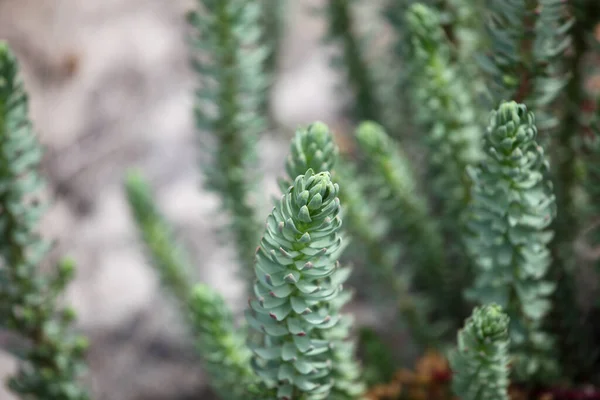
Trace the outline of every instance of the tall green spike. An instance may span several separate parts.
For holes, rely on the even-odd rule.
[[[209,133],[214,142],[214,146],[206,146],[206,137],[201,137],[202,147],[210,160],[202,165],[206,178],[206,186],[220,196],[223,208],[230,218],[229,234],[233,237],[243,277],[251,276],[253,254],[260,238],[260,224],[256,216],[257,198],[253,184],[258,181],[254,172],[257,166],[256,143],[266,124],[262,111],[268,83],[264,69],[269,50],[260,43],[263,38],[260,23],[262,2],[241,0],[197,0],[198,8],[188,16],[193,31],[190,41],[194,69],[197,73],[198,85],[195,95],[195,119],[198,130]]]
[[[310,168],[305,175],[298,175],[267,219],[267,228],[256,254],[256,266],[255,297],[250,300],[246,317],[251,327],[263,334],[263,345],[253,348],[255,370],[266,385],[277,390],[277,399],[298,399],[317,400],[340,396],[359,396],[364,389],[359,380],[359,370],[352,358],[352,346],[346,343],[349,326],[340,313],[340,309],[350,298],[350,293],[342,289],[342,285],[348,277],[350,269],[340,267],[337,261],[343,248],[339,232],[341,225],[338,186],[332,182],[329,172],[314,173]]]
[[[548,229],[556,213],[556,207],[552,184],[547,176],[549,165],[542,148],[536,142],[537,131],[532,113],[528,111],[526,106],[515,102],[502,103],[492,114],[486,137],[486,158],[479,166],[470,170],[472,181],[472,202],[468,224],[467,246],[477,267],[474,285],[467,293],[468,297],[480,304],[498,303],[511,318],[511,352],[514,359],[514,372],[517,379],[528,382],[537,381],[548,382],[559,374],[554,351],[554,340],[543,328],[543,323],[551,308],[550,295],[555,291],[555,284],[547,279],[551,258],[548,245],[554,234]]]
[[[47,205],[41,201],[44,181],[38,173],[42,152],[29,120],[28,98],[18,73],[18,62],[5,43],[0,42],[0,209],[0,235],[3,239],[0,243],[0,321],[5,322],[8,329],[28,340],[29,344],[16,375],[9,379],[8,386],[12,391],[28,399],[67,400],[88,400],[90,395],[79,379],[85,368],[84,357],[87,342],[83,337],[75,336],[71,331],[75,314],[71,308],[61,309],[57,299],[74,277],[75,267],[74,262],[67,260],[61,262],[51,276],[43,277],[39,268],[51,245],[38,235],[38,225]]]

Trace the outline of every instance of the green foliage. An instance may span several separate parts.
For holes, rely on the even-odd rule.
[[[360,347],[363,347],[361,357],[364,361],[363,374],[365,382],[370,386],[377,384],[381,384],[389,382],[393,377],[396,368],[396,364],[393,355],[389,352],[389,348],[385,342],[381,339],[373,329],[366,327],[361,327],[359,334],[359,341]]]
[[[509,318],[498,305],[493,304],[475,308],[471,316],[467,320],[463,329],[458,332],[458,347],[450,356],[450,361],[453,372],[452,386],[455,394],[464,400],[508,400],[509,372],[509,357],[508,353],[509,343]]]
[[[340,267],[337,261],[342,245],[338,232],[341,224],[337,184],[332,183],[329,172],[314,173],[309,169],[305,175],[299,175],[267,219],[267,228],[256,255],[256,270],[255,298],[250,301],[250,310],[245,314],[251,327],[264,334],[264,344],[253,349],[255,370],[268,387],[278,388],[277,399],[314,399],[345,398],[349,395],[358,396],[363,389],[355,380],[359,372],[352,359],[351,344],[344,342],[348,335],[348,322],[340,316],[339,310],[350,297],[349,292],[341,291],[341,285],[348,278],[349,269]]]
[[[479,79],[475,79],[473,72],[475,68],[472,61],[472,57],[479,45],[477,25],[472,22],[479,20],[474,16],[478,0],[386,0],[382,11],[382,15],[394,34],[388,57],[392,59],[390,67],[395,75],[380,84],[384,87],[388,87],[394,93],[385,97],[385,102],[392,102],[392,105],[384,104],[391,111],[386,113],[386,120],[392,118],[396,120],[400,119],[402,123],[393,125],[395,131],[388,132],[394,137],[405,140],[415,130],[414,123],[415,114],[421,112],[422,108],[427,109],[426,103],[416,102],[412,94],[419,87],[414,81],[415,75],[421,72],[414,63],[411,39],[411,29],[406,17],[411,7],[418,5],[426,6],[435,12],[439,17],[439,24],[434,31],[442,30],[443,34],[443,42],[450,42],[452,49],[452,64],[460,64],[463,77],[467,76],[469,89],[474,88],[479,93],[481,84]],[[387,115],[396,113],[395,117]]]
[[[508,399],[509,360],[515,380],[528,386],[552,384],[562,371],[575,383],[592,378],[594,363],[584,363],[584,353],[593,354],[593,324],[581,320],[582,313],[575,299],[579,258],[573,246],[579,222],[585,219],[576,202],[578,154],[576,144],[581,125],[586,39],[596,22],[590,1],[535,0],[517,1],[414,0],[388,1],[383,14],[394,32],[394,52],[374,61],[357,30],[357,22],[351,0],[331,0],[326,3],[327,41],[338,45],[341,53],[334,63],[345,70],[354,99],[353,121],[373,120],[386,126],[392,136],[402,139],[402,150],[376,122],[361,123],[355,135],[369,165],[368,175],[354,164],[352,157],[341,157],[328,127],[319,122],[297,130],[286,163],[286,176],[278,181],[283,195],[267,220],[266,231],[255,254],[254,249],[259,240],[251,188],[254,144],[261,129],[266,75],[272,72],[275,35],[261,33],[256,22],[260,19],[269,31],[276,31],[280,1],[201,0],[192,21],[197,30],[196,66],[203,87],[197,93],[197,123],[212,132],[218,148],[207,172],[209,186],[220,194],[230,217],[241,264],[248,270],[255,255],[254,297],[250,299],[247,321],[259,334],[263,343],[251,345],[252,357],[238,337],[221,343],[235,329],[223,301],[206,287],[200,287],[190,301],[197,331],[204,331],[203,354],[216,354],[209,369],[213,375],[227,370],[225,381],[214,378],[225,391],[237,380],[249,390],[247,397],[289,399],[356,399],[362,396],[361,369],[353,359],[354,347],[348,338],[353,322],[340,311],[351,295],[341,287],[350,273],[337,262],[347,243],[340,228],[342,215],[355,244],[353,249],[383,296],[398,304],[412,337],[422,345],[442,348],[468,313],[469,300],[479,305],[458,335],[458,350],[451,353],[455,393],[465,399]],[[182,292],[190,291],[182,275],[169,275],[169,265],[184,264],[163,240],[163,281]],[[414,138],[424,138],[427,157],[423,164],[411,152]],[[594,198],[595,158],[586,164],[590,199]],[[480,127],[489,107],[496,109],[484,138]],[[472,60],[479,51],[484,51],[479,70]],[[144,240],[162,243],[155,232]],[[393,74],[393,79],[380,83],[376,79]],[[488,105],[479,97],[483,91],[489,96]],[[249,357],[258,379],[249,372]],[[557,160],[551,172],[547,159]],[[570,358],[569,344],[577,345]],[[393,69],[382,74],[381,65]],[[538,126],[528,108],[536,112]]]
[[[444,319],[449,309],[456,309],[457,295],[449,292],[453,290],[446,285],[444,279],[446,266],[445,264],[443,239],[439,224],[431,217],[427,199],[419,193],[412,169],[406,156],[386,134],[381,126],[372,122],[365,122],[358,127],[356,135],[359,143],[367,157],[373,170],[373,178],[378,180],[379,198],[382,202],[385,209],[393,219],[391,223],[399,230],[413,266],[411,272],[414,276],[414,287],[426,293],[432,304],[431,306],[435,321],[430,321],[433,325],[429,328],[427,344],[432,345],[449,327],[450,321]]]
[[[189,324],[205,366],[211,379],[210,383],[223,398],[232,399],[246,399],[247,392],[258,390],[250,364],[251,353],[246,346],[244,333],[238,330],[234,324],[233,315],[222,298],[214,289],[202,284],[193,285],[191,277],[191,265],[188,257],[177,243],[170,227],[155,204],[148,184],[139,173],[131,171],[127,176],[125,186],[129,204],[142,240],[148,253],[148,258],[156,269],[170,295],[176,299],[183,310]]]
[[[600,200],[600,137],[600,125],[598,125],[599,119],[596,123],[593,130],[586,139],[584,144],[587,152],[587,156],[585,159],[586,174],[585,181],[585,185],[590,198],[591,207],[594,214],[600,209],[600,203],[597,201]],[[600,112],[598,116],[600,119]]]
[[[409,279],[406,273],[396,269],[400,254],[397,248],[391,246],[382,248],[382,244],[389,232],[389,226],[375,212],[375,207],[370,206],[365,195],[366,185],[361,180],[352,163],[338,158],[339,150],[328,127],[320,121],[298,130],[292,142],[286,162],[287,179],[280,180],[280,187],[283,193],[292,185],[292,177],[300,175],[308,169],[318,172],[333,171],[333,180],[344,188],[339,193],[340,200],[345,206],[343,212],[349,236],[356,241],[354,245],[364,249],[364,261],[369,265],[368,272],[375,284],[384,291],[378,300],[392,298],[408,324],[412,334],[419,343],[428,343],[428,329],[424,312],[423,300],[409,293],[408,283]]]
[[[195,69],[198,75],[199,87],[196,93],[195,115],[198,129],[209,131],[215,140],[211,163],[203,165],[207,180],[207,186],[221,196],[224,208],[231,218],[230,234],[234,236],[240,264],[245,265],[244,271],[249,277],[252,267],[252,255],[260,237],[259,224],[256,217],[255,205],[251,194],[254,177],[249,172],[254,170],[256,165],[255,147],[258,136],[264,128],[265,120],[259,111],[263,105],[267,82],[263,71],[265,60],[269,53],[266,47],[260,45],[262,34],[260,27],[261,8],[259,2],[240,0],[198,0],[198,10],[190,14],[189,19],[195,31],[191,41]]]
[[[419,257],[431,257],[435,259],[437,264],[442,264],[442,241],[435,223],[428,217],[427,200],[419,195],[412,169],[407,158],[386,134],[380,125],[370,122],[365,122],[358,127],[356,134],[359,144],[371,162],[375,171],[376,176],[384,182],[380,186],[385,192],[378,194],[388,203],[390,209],[395,208],[402,210],[406,230],[414,231],[413,237],[417,240],[423,240],[420,244],[429,251]],[[424,232],[433,233],[432,235],[425,234]]]
[[[581,181],[576,167],[581,161],[578,154],[579,132],[584,132],[581,105],[586,97],[584,90],[586,49],[589,32],[587,11],[594,15],[594,9],[586,10],[582,2],[575,1],[568,5],[570,15],[577,18],[577,24],[569,31],[571,43],[567,50],[570,56],[565,59],[570,75],[560,102],[560,111],[557,115],[562,116],[557,132],[555,145],[550,148],[550,155],[553,161],[552,179],[555,184],[556,202],[559,211],[552,227],[555,234],[550,246],[553,258],[550,277],[556,282],[557,287],[552,299],[554,307],[550,315],[550,325],[558,336],[558,346],[561,352],[560,360],[563,374],[572,378],[583,375],[589,376],[590,366],[598,355],[591,351],[594,334],[584,322],[587,311],[579,304],[577,292],[577,275],[580,267],[573,245],[581,225],[583,213],[577,213],[576,194],[581,188]]]
[[[344,160],[339,160],[335,172],[334,178],[342,188],[339,195],[341,202],[344,206],[344,214],[348,232],[355,243],[353,247],[359,246],[358,254],[363,255],[367,271],[375,287],[373,291],[377,292],[377,302],[390,301],[396,306],[415,341],[424,347],[435,345],[431,335],[432,330],[427,321],[428,304],[423,297],[410,292],[411,271],[397,269],[400,262],[401,250],[388,241],[388,237],[391,232],[390,224],[376,213],[377,208],[372,205],[366,195],[367,187],[351,163]]]
[[[290,147],[290,152],[286,161],[287,180],[280,180],[281,193],[286,193],[289,187],[293,186],[293,179],[309,170],[319,173],[332,171],[338,158],[339,150],[328,127],[324,123],[316,122],[307,127],[298,129]],[[342,318],[339,327],[325,335],[327,340],[339,343],[331,352],[331,359],[333,360],[332,377],[334,381],[334,385],[330,394],[330,398],[338,398],[342,399],[353,398],[352,394],[363,390],[361,385],[355,383],[359,378],[359,369],[352,360],[354,352],[353,344],[345,341],[351,322],[348,318]],[[341,308],[347,299],[345,296],[337,307]],[[333,301],[330,305],[331,308],[337,302]],[[345,330],[342,326],[346,326]]]
[[[553,352],[553,340],[542,328],[543,321],[551,309],[550,296],[555,288],[555,284],[545,279],[552,259],[547,245],[553,237],[548,228],[556,213],[555,201],[552,185],[546,176],[549,166],[542,149],[536,142],[537,131],[533,116],[524,105],[512,102],[502,104],[492,115],[486,138],[486,159],[476,168],[469,170],[473,181],[472,194],[473,201],[470,209],[468,247],[478,268],[474,285],[468,292],[468,296],[480,304],[496,303],[503,307],[511,318],[511,351],[515,360],[514,371],[518,380],[547,379],[557,376],[558,368]]]
[[[160,213],[156,205],[148,184],[139,171],[130,171],[125,180],[126,193],[129,206],[142,240],[146,247],[149,257],[156,269],[164,285],[174,297],[183,305],[187,304],[192,289],[191,262],[188,257],[173,236],[172,230],[165,219]]]
[[[262,21],[264,25],[263,33],[264,37],[263,42],[270,43],[266,46],[269,52],[269,56],[266,60],[266,71],[271,74],[275,73],[277,69],[277,62],[279,46],[279,43],[282,37],[283,29],[285,18],[284,12],[287,8],[287,0],[262,0]]]
[[[251,354],[246,344],[245,336],[238,330],[233,321],[233,316],[223,299],[215,290],[206,285],[197,284],[191,293],[189,308],[190,312],[189,317],[196,333],[196,343],[199,352],[202,356],[205,367],[211,379],[210,383],[224,399],[247,399],[248,394],[260,393],[260,389],[250,364]]]
[[[263,28],[263,37],[261,41],[265,46],[268,52],[265,62],[264,70],[267,78],[269,88],[273,85],[278,65],[280,43],[283,36],[285,24],[285,15],[288,8],[288,0],[262,0],[262,12],[261,25]],[[269,116],[271,113],[271,100],[269,95],[265,92],[263,103],[262,114]]]
[[[461,316],[465,315],[467,310],[460,296],[456,296],[456,288],[466,287],[470,280],[470,265],[464,254],[464,247],[453,239],[461,235],[463,214],[470,199],[470,182],[465,173],[467,167],[480,161],[483,157],[480,129],[477,123],[477,109],[474,105],[473,95],[464,79],[457,71],[458,65],[453,65],[451,46],[441,26],[442,20],[436,10],[417,2],[407,10],[406,21],[410,42],[412,98],[423,106],[416,110],[414,120],[425,134],[426,149],[428,150],[427,175],[429,179],[429,192],[433,195],[438,211],[432,212],[440,217],[442,233],[444,234],[447,262],[452,268],[440,269],[441,278],[440,283],[449,288],[445,299],[440,305],[447,302],[452,305],[454,312]]]
[[[354,98],[354,106],[351,115],[355,120],[380,120],[380,110],[379,103],[375,89],[375,82],[356,33],[354,19],[352,13],[352,6],[353,0],[327,0],[326,10],[328,29],[326,41],[330,43],[335,43],[341,45],[341,56],[334,58],[333,64],[346,70],[347,80],[352,90]]]
[[[476,122],[476,110],[468,87],[451,63],[451,50],[441,26],[441,21],[436,11],[417,2],[407,12],[407,24],[410,31],[412,64],[413,97],[417,103],[423,105],[417,110],[416,119],[426,133],[429,155],[430,175],[432,180],[431,189],[438,199],[441,199],[445,217],[455,219],[467,203],[469,192],[469,182],[465,174],[466,167],[477,162],[482,158],[480,130]],[[457,226],[454,222],[452,227],[456,230]]]
[[[480,17],[484,9],[485,1],[479,0],[447,0],[446,3],[451,10],[454,17],[453,34],[457,43],[456,47],[458,62],[462,68],[466,68],[468,72],[464,76],[471,79],[472,88],[476,94],[481,89],[477,86],[481,83],[471,73],[479,74],[476,64],[472,62],[472,57],[482,50],[482,35],[480,34],[483,29],[484,22]]]
[[[337,161],[339,150],[327,125],[321,122],[315,122],[307,127],[298,129],[292,142],[290,147],[290,151],[286,160],[285,169],[287,174],[286,178],[280,180],[280,188],[283,193],[287,192],[288,188],[293,185],[294,181],[297,176],[302,175],[310,168],[317,173],[321,172],[332,171]]]
[[[320,121],[297,130],[279,184],[282,194],[268,218],[262,239],[258,206],[256,144],[271,110],[266,93],[274,78],[284,5],[284,0],[197,0],[197,10],[190,14],[192,59],[198,82],[194,108],[198,131],[207,140],[206,186],[220,197],[240,266],[252,288],[245,320],[253,331],[236,324],[233,314],[215,288],[192,284],[191,261],[177,244],[172,229],[156,207],[148,185],[137,172],[126,177],[126,194],[148,257],[185,317],[213,386],[223,399],[356,400],[364,398],[365,384],[391,378],[395,353],[365,334],[365,369],[354,359],[355,347],[350,335],[355,322],[341,311],[353,296],[345,287],[351,268],[339,266],[341,256],[362,268],[356,281],[359,295],[379,295],[378,306],[396,305],[411,337],[419,351],[427,346],[444,352],[473,305],[477,306],[458,334],[458,348],[449,353],[454,376],[452,387],[461,400],[508,399],[509,378],[525,390],[551,390],[554,384],[598,383],[600,325],[591,319],[600,312],[600,303],[589,299],[579,302],[579,276],[598,278],[598,260],[578,248],[580,228],[598,218],[599,133],[590,137],[588,91],[598,90],[587,67],[594,62],[591,36],[599,20],[600,7],[595,0],[388,0],[382,7],[387,26],[375,23],[378,35],[391,28],[393,49],[383,54],[358,30],[360,21],[352,0],[328,0],[323,11],[327,19],[326,40],[342,51],[333,64],[344,71],[354,101],[349,120],[360,123],[355,135],[363,156],[340,153],[330,129]],[[0,235],[0,323],[22,335],[31,345],[10,387],[26,399],[88,399],[78,382],[85,342],[68,334],[74,313],[57,307],[57,299],[72,277],[74,266],[66,261],[47,279],[36,270],[50,246],[35,233],[44,205],[38,200],[42,183],[36,171],[42,156],[27,119],[27,104],[13,57],[0,45]],[[444,376],[433,366],[420,363],[417,379],[444,386]],[[482,128],[489,108],[494,109],[485,135]],[[595,230],[590,241],[593,251],[599,238]],[[352,252],[344,254],[349,236]]]
[[[76,315],[71,308],[61,309],[58,304],[58,297],[74,277],[75,266],[72,261],[64,260],[50,276],[44,278],[37,269],[51,246],[37,234],[38,224],[46,207],[41,198],[44,182],[37,172],[41,158],[42,152],[28,118],[28,100],[18,73],[17,61],[4,43],[0,42],[0,209],[0,235],[3,239],[0,245],[0,318],[9,330],[19,334],[30,344],[21,361],[16,375],[9,380],[8,386],[12,391],[28,399],[61,400],[89,399],[86,389],[77,380],[84,370],[84,353],[88,342],[82,337],[73,335],[70,329]]]
[[[423,307],[419,307],[419,299],[408,291],[408,277],[395,268],[399,260],[399,250],[391,246],[382,248],[383,243],[389,230],[388,224],[376,215],[374,207],[370,206],[365,195],[366,187],[356,172],[353,164],[338,157],[339,150],[328,127],[319,121],[304,128],[298,129],[292,142],[286,164],[287,180],[280,180],[280,186],[283,193],[292,185],[292,177],[300,175],[308,169],[318,172],[333,171],[333,180],[344,188],[339,193],[340,200],[345,206],[343,212],[347,225],[346,230],[355,241],[355,245],[364,249],[365,262],[370,266],[368,272],[375,284],[383,290],[383,299],[391,297],[407,321],[412,335],[421,343],[427,342],[428,333]]]
[[[420,3],[431,6],[438,5],[439,0],[426,0],[419,2],[415,0],[387,0],[384,4],[382,12],[382,16],[394,33],[394,36],[390,51],[394,67],[394,74],[387,81],[382,83],[382,86],[387,86],[387,96],[384,97],[387,103],[391,102],[393,106],[385,105],[392,110],[385,113],[389,120],[388,114],[401,114],[394,119],[401,121],[393,124],[394,127],[398,126],[398,129],[405,130],[412,127],[412,113],[414,110],[414,106],[409,100],[407,95],[410,91],[411,81],[411,77],[409,65],[409,43],[406,20],[406,12],[412,4]],[[396,138],[402,137],[401,132],[389,132]]]
[[[592,322],[600,309],[599,291],[598,286],[587,295],[591,297],[591,307],[581,303],[580,284],[580,268],[559,268],[564,266],[559,264],[555,266],[553,277],[557,283],[557,292],[553,299],[552,326],[557,333],[561,352],[560,360],[564,376],[578,383],[586,382],[600,364],[600,347],[598,343],[597,325]],[[583,110],[579,110],[578,119],[576,126],[584,131],[585,135],[581,144],[583,155],[580,161],[584,170],[583,185],[587,199],[586,207],[571,216],[577,217],[584,230],[579,238],[585,243],[586,250],[584,256],[575,252],[567,243],[563,244],[570,256],[577,257],[578,264],[595,267],[595,277],[600,276],[600,233],[598,216],[600,209],[600,140],[599,111],[596,104],[596,110],[588,110],[589,115],[584,119]],[[570,237],[574,237],[578,232],[565,232]],[[562,225],[557,224],[557,230]],[[582,127],[578,124],[587,124]]]
[[[563,0],[512,1],[494,0],[486,2],[486,28],[489,52],[481,64],[488,77],[488,88],[495,107],[499,102],[511,100],[525,103],[536,113],[539,129],[544,130],[557,127],[559,121],[550,107],[558,97],[568,81],[568,74],[565,70],[564,55],[571,43],[568,33],[574,21],[568,17],[567,4]]]

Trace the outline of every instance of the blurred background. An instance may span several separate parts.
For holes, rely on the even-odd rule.
[[[89,383],[97,400],[211,399],[201,370],[177,312],[160,290],[156,275],[144,258],[122,191],[122,177],[127,168],[138,167],[152,182],[158,202],[197,261],[199,279],[216,287],[238,312],[246,303],[241,297],[242,285],[235,277],[232,250],[222,245],[214,231],[225,221],[217,218],[218,197],[203,190],[192,111],[195,79],[188,64],[184,14],[196,3],[191,0],[0,0],[0,38],[7,41],[18,57],[30,97],[31,117],[46,151],[43,172],[49,183],[48,193],[54,200],[43,226],[45,234],[56,241],[55,256],[71,255],[78,263],[78,274],[66,297],[79,314],[78,326],[91,340]],[[342,79],[329,65],[330,50],[323,46],[324,20],[311,14],[306,8],[321,5],[322,0],[289,0],[275,81],[270,93],[277,129],[264,135],[259,146],[264,190],[276,193],[276,177],[280,175],[291,136],[295,127],[321,119],[340,134],[349,130],[341,115],[346,98],[336,90]],[[16,368],[13,358],[0,351],[0,377],[4,377]],[[368,25],[369,12],[361,13],[360,25]],[[1,387],[0,400],[13,398]],[[367,313],[359,313],[359,318],[369,318]],[[264,217],[271,208],[265,204]]]

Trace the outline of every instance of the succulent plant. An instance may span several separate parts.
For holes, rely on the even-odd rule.
[[[190,42],[192,61],[198,80],[195,94],[194,115],[202,150],[206,152],[210,161],[202,164],[207,188],[221,196],[223,210],[229,219],[228,233],[234,240],[239,262],[247,267],[240,270],[245,279],[251,276],[253,250],[260,239],[260,221],[257,216],[256,191],[257,178],[253,173],[257,165],[256,145],[260,134],[266,129],[266,118],[260,113],[264,106],[268,84],[264,66],[270,52],[263,42],[264,38],[261,27],[262,1],[230,0],[197,0],[197,8],[187,16],[191,27]],[[207,137],[199,134],[207,132],[213,141],[212,146],[206,146]]]
[[[339,150],[333,139],[333,136],[327,125],[321,122],[315,122],[306,127],[297,130],[290,146],[290,150],[285,162],[286,178],[280,180],[280,188],[283,194],[293,184],[294,180],[297,176],[302,175],[310,168],[316,173],[328,171],[332,172],[337,161]]]
[[[374,180],[378,189],[376,195],[388,217],[395,233],[401,236],[411,263],[420,267],[410,269],[413,290],[426,295],[428,301],[418,307],[417,316],[412,313],[414,321],[427,320],[430,326],[426,336],[422,340],[425,346],[432,347],[438,346],[441,338],[450,332],[453,322],[444,316],[444,310],[455,309],[459,299],[453,288],[446,280],[447,275],[451,273],[444,258],[444,241],[440,224],[430,215],[428,199],[421,193],[409,159],[394,140],[388,136],[381,125],[368,121],[363,123],[357,128],[356,137],[371,166]]]
[[[442,215],[447,226],[446,230],[455,235],[460,231],[460,224],[455,223],[456,217],[464,208],[469,196],[469,182],[464,171],[467,166],[478,162],[482,159],[481,142],[482,136],[478,124],[477,109],[464,77],[459,74],[456,66],[451,63],[452,57],[451,46],[443,31],[439,14],[436,10],[420,3],[415,3],[409,9],[406,16],[410,41],[410,53],[412,57],[412,82],[413,97],[423,106],[416,109],[416,121],[423,129],[431,166],[428,175],[431,179],[431,187],[436,199],[442,204]]]
[[[62,261],[49,275],[41,273],[39,267],[46,257],[51,246],[38,232],[40,221],[48,205],[42,201],[45,182],[38,172],[42,156],[42,149],[30,122],[28,98],[19,71],[17,60],[5,43],[0,41],[0,233],[3,239],[0,244],[0,325],[17,334],[28,342],[28,346],[22,355],[17,373],[9,379],[8,386],[15,393],[29,399],[68,400],[89,400],[89,393],[79,379],[85,370],[84,355],[88,341],[83,337],[73,334],[72,327],[75,317],[74,309],[61,307],[57,299],[72,280],[75,273],[75,264],[69,260]]]
[[[190,296],[188,317],[194,330],[194,335],[197,348],[203,359],[204,365],[211,379],[210,384],[220,394],[223,399],[248,400],[249,396],[259,396],[262,390],[257,376],[253,373],[250,363],[251,353],[246,345],[245,331],[236,326],[233,314],[220,294],[214,289],[204,284],[197,284],[193,289]]]
[[[157,271],[164,289],[177,304],[188,324],[189,329],[210,378],[210,386],[224,398],[236,400],[247,400],[249,395],[257,393],[259,389],[257,377],[253,373],[250,363],[251,354],[246,345],[246,332],[234,323],[234,316],[222,297],[216,290],[204,284],[194,284],[191,261],[189,255],[176,239],[173,230],[156,205],[148,183],[139,172],[131,171],[124,182],[129,205],[150,263]]]
[[[468,226],[471,233],[467,238],[469,250],[476,264],[478,271],[473,287],[467,293],[468,297],[480,304],[496,303],[505,309],[511,319],[511,351],[515,360],[515,373],[519,380],[548,379],[557,374],[558,365],[553,355],[553,340],[542,328],[542,324],[551,308],[550,296],[555,288],[555,284],[545,278],[548,273],[552,257],[547,246],[552,238],[552,232],[548,229],[556,213],[555,199],[552,184],[548,178],[549,164],[545,157],[543,149],[535,141],[537,133],[533,115],[525,105],[514,102],[505,102],[493,113],[486,135],[486,158],[478,167],[470,169],[470,175],[473,181],[472,196]]]
[[[458,334],[458,348],[450,354],[450,363],[454,374],[452,384],[455,394],[464,400],[508,400],[509,372],[509,318],[498,305],[493,304],[475,308],[463,327]]]
[[[349,269],[340,267],[337,260],[343,247],[339,233],[341,225],[338,185],[332,182],[329,172],[314,173],[310,168],[304,175],[299,175],[267,219],[267,228],[256,254],[256,270],[255,297],[249,301],[250,308],[246,314],[249,325],[264,335],[264,342],[253,349],[255,370],[268,387],[277,387],[277,399],[294,399],[299,398],[315,400],[328,398],[335,386],[334,367],[339,369],[343,365],[334,365],[335,348],[343,345],[342,341],[347,335],[347,326],[340,323],[340,308],[349,298],[349,293],[342,290],[342,284],[348,277]]]

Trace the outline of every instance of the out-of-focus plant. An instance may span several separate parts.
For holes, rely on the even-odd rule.
[[[263,1],[225,0],[197,0],[198,9],[187,16],[193,31],[190,40],[193,65],[198,77],[198,87],[196,91],[194,112],[198,130],[209,133],[214,142],[214,147],[207,153],[211,161],[202,165],[206,176],[207,187],[220,195],[224,210],[230,219],[229,233],[234,239],[239,262],[246,265],[243,273],[249,277],[252,269],[252,254],[259,241],[260,233],[256,212],[255,177],[253,173],[256,167],[256,143],[266,124],[266,118],[261,112],[266,96],[267,78],[264,67],[270,53],[261,30],[261,9],[266,6]]]
[[[461,399],[470,400],[489,399],[508,400],[509,372],[509,318],[498,305],[493,304],[485,307],[475,309],[472,315],[466,322],[464,328],[458,333],[458,347],[450,358],[451,366],[456,372],[453,382],[453,388],[455,392]]]
[[[88,392],[79,379],[85,368],[84,353],[87,347],[87,339],[74,334],[72,325],[76,316],[71,308],[62,308],[59,297],[74,277],[75,265],[70,259],[60,262],[50,275],[42,274],[39,269],[50,248],[50,243],[40,236],[38,229],[39,222],[47,207],[43,201],[44,179],[37,173],[43,152],[29,120],[28,98],[19,75],[17,60],[4,42],[0,42],[0,234],[2,238],[0,246],[0,326],[21,336],[28,344],[21,357],[17,373],[7,382],[11,391],[25,399],[70,400],[90,399]]]
[[[588,62],[598,50],[592,37],[600,18],[598,2],[589,0],[386,1],[378,28],[390,28],[392,49],[375,57],[359,28],[361,15],[351,0],[328,0],[320,15],[326,19],[326,39],[341,50],[334,63],[343,71],[354,104],[348,118],[356,124],[356,151],[341,155],[331,130],[320,121],[297,129],[279,181],[280,193],[263,226],[259,215],[256,166],[257,140],[266,125],[266,90],[274,72],[272,59],[281,2],[266,0],[199,0],[190,20],[194,31],[190,48],[198,81],[195,109],[198,130],[214,141],[208,160],[201,163],[208,187],[221,197],[224,215],[231,219],[228,242],[236,251],[250,290],[246,319],[240,326],[216,289],[190,283],[193,260],[183,254],[141,177],[132,174],[126,182],[127,195],[151,264],[185,316],[213,386],[223,398],[267,400],[452,399],[568,399],[600,396],[600,325],[589,316],[600,312],[597,300],[579,298],[581,275],[590,281],[599,279],[596,220],[598,216],[598,124],[590,106]],[[35,190],[37,159],[23,118],[20,87],[15,98],[2,96],[0,158],[4,157],[0,228],[6,230],[6,261],[0,270],[0,293],[15,295],[2,304],[3,320],[18,322],[16,330],[27,333],[31,322],[49,321],[54,302],[22,314],[43,293],[59,294],[67,279],[57,278],[48,288],[32,283],[33,268],[41,259],[43,247],[30,233],[39,212],[24,195]],[[354,280],[360,295],[376,293],[396,308],[400,324],[382,321],[390,331],[403,324],[411,337],[397,346],[408,352],[411,341],[423,356],[412,373],[404,365],[393,378],[390,365],[396,353],[377,338],[377,327],[362,335],[366,366],[360,366],[353,338],[355,324],[343,306],[351,306],[350,262],[361,278]],[[50,345],[62,361],[39,382],[74,382],[73,368],[80,355],[63,337]],[[12,87],[13,69],[2,69],[1,89]],[[373,296],[366,296],[376,317],[379,311]],[[580,252],[579,237],[585,235],[586,249]],[[61,351],[74,353],[64,365]],[[31,260],[24,247],[35,248]]]

